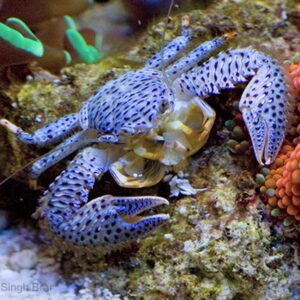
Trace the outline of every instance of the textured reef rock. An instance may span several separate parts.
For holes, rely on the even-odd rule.
[[[53,290],[48,295],[54,299],[58,292],[67,299],[72,299],[79,295],[85,299],[96,297],[100,299],[218,299],[299,299],[300,274],[299,269],[299,240],[292,234],[287,236],[279,225],[274,226],[266,208],[258,196],[258,187],[254,179],[258,167],[252,154],[248,156],[231,154],[226,144],[230,134],[224,125],[224,121],[231,118],[232,104],[239,100],[242,88],[234,91],[225,92],[207,100],[217,111],[217,121],[206,146],[196,155],[191,158],[186,172],[196,188],[206,187],[207,191],[200,193],[195,197],[184,197],[171,200],[171,205],[163,211],[171,214],[171,221],[159,231],[135,244],[129,249],[108,255],[103,258],[76,258],[71,254],[62,254],[52,245],[43,244],[36,230],[20,225],[14,227],[1,215],[2,230],[0,234],[0,240],[11,240],[15,244],[4,247],[0,279],[9,277],[11,281],[22,281],[29,278],[42,282],[53,282],[61,286],[61,290]],[[40,70],[35,70],[25,83],[13,77],[13,84],[2,86],[0,105],[2,115],[29,131],[38,128],[41,124],[78,109],[83,101],[93,94],[97,87],[127,70],[140,67],[147,57],[160,48],[164,24],[161,22],[148,30],[128,55],[107,58],[95,65],[77,65],[63,70],[60,78]],[[299,20],[295,11],[296,1],[242,1],[211,1],[205,9],[188,12],[194,32],[194,45],[228,31],[238,31],[239,37],[228,46],[252,46],[276,58],[281,62],[294,56],[300,48]],[[26,175],[22,174],[9,182],[2,188],[0,202],[2,208],[13,210],[23,217],[32,213],[41,191],[27,193]],[[0,160],[0,174],[3,178],[38,155],[45,152],[19,143],[5,131],[1,129]],[[108,175],[94,193],[98,195],[107,193],[128,194],[152,193],[167,196],[169,191],[165,182],[150,190],[124,190],[117,187]],[[173,16],[166,31],[167,41],[179,34],[181,15]],[[61,163],[42,176],[40,182],[41,188],[45,188],[65,165]],[[19,265],[22,255],[29,261]]]

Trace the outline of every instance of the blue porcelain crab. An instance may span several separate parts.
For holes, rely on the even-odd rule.
[[[42,225],[64,244],[72,246],[100,248],[107,251],[147,235],[169,220],[169,214],[158,214],[150,216],[140,216],[140,213],[160,205],[169,203],[166,199],[154,196],[144,197],[116,197],[107,195],[88,201],[88,193],[105,172],[109,171],[118,184],[124,187],[139,188],[154,185],[160,181],[168,170],[180,171],[187,158],[199,150],[206,142],[215,119],[215,112],[203,99],[211,94],[216,94],[223,89],[231,89],[236,84],[250,80],[240,100],[240,109],[249,132],[257,161],[261,164],[269,164],[275,159],[284,138],[286,122],[286,91],[283,74],[274,60],[261,52],[251,49],[235,49],[220,53],[198,66],[199,62],[203,60],[224,43],[232,34],[226,34],[211,41],[205,42],[178,60],[175,59],[188,45],[192,37],[188,17],[182,19],[182,35],[169,42],[163,50],[149,59],[143,68],[126,73],[102,86],[90,99],[84,102],[80,111],[63,117],[30,134],[5,119],[0,120],[1,125],[13,132],[20,141],[42,147],[64,140],[59,146],[33,164],[30,175],[35,178],[50,167],[74,151],[81,150],[49,187],[40,200],[41,205],[35,214],[41,221]]]

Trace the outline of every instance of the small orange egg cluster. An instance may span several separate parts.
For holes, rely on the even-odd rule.
[[[261,187],[261,191],[265,192],[268,204],[272,209],[271,213],[275,216],[279,216],[283,217],[288,216],[293,218],[298,221],[300,221],[300,143],[295,148],[291,145],[285,144],[282,148],[280,153],[272,165],[268,173],[265,177],[264,185]]]

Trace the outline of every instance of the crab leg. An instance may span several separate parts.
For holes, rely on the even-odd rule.
[[[196,65],[201,61],[207,57],[215,50],[222,46],[228,39],[234,37],[236,33],[227,33],[220,37],[216,38],[211,41],[204,42],[192,51],[172,65],[167,68],[166,73],[170,80],[174,80],[187,71]]]
[[[168,45],[163,48],[163,50],[158,52],[149,59],[145,65],[145,68],[154,69],[161,69],[162,66],[165,66],[169,64],[175,60],[178,54],[180,54],[189,44],[192,38],[192,32],[190,27],[189,26],[189,18],[186,16],[182,18],[182,31],[181,36],[178,37],[169,42]],[[163,63],[162,60],[162,52],[163,54]]]
[[[80,126],[79,122],[79,118],[78,114],[74,113],[63,117],[53,122],[48,123],[48,124],[31,134],[24,131],[19,127],[18,127],[9,121],[5,119],[0,119],[0,125],[1,125],[10,131],[14,133],[19,140],[27,144],[33,144],[42,147],[49,145],[54,144],[61,140],[65,137],[69,135]]]
[[[97,141],[97,137],[96,132],[91,130],[79,132],[66,139],[65,141],[61,143],[55,148],[48,153],[47,153],[34,163],[33,164],[30,171],[31,178],[35,179],[39,177],[42,173],[52,166],[72,153],[88,144]]]
[[[34,216],[42,219],[42,224],[52,232],[59,236],[68,243],[84,246],[98,246],[109,250],[115,245],[119,245],[147,235],[166,222],[170,217],[164,213],[146,217],[139,217],[138,214],[151,208],[164,204],[168,204],[167,200],[163,198],[150,196],[136,197],[115,197],[108,195],[100,197],[88,202],[88,192],[92,189],[96,179],[99,179],[105,171],[107,171],[110,165],[118,156],[118,150],[96,148],[92,147],[88,147],[81,151],[69,165],[67,169],[60,174],[45,193],[41,200],[42,204]]]

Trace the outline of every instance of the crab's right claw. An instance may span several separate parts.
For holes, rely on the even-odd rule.
[[[169,220],[169,214],[158,214],[150,216],[139,216],[139,214],[152,208],[164,204],[170,204],[165,198],[152,196],[132,197],[114,197],[110,195],[105,195],[89,202],[78,210],[75,216],[69,222],[63,223],[59,226],[59,230],[53,230],[62,235],[63,239],[74,244],[85,246],[100,247],[109,251],[117,247],[146,236],[157,229]]]
[[[240,103],[240,109],[251,138],[254,151],[257,161],[262,165],[269,165],[274,161],[279,151],[284,139],[286,127],[287,111],[286,89],[284,81],[284,77],[279,67],[270,59],[266,64],[259,69],[248,85],[243,93]]]

